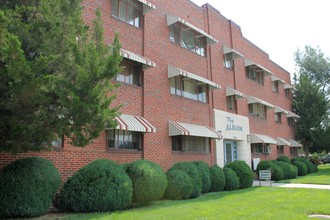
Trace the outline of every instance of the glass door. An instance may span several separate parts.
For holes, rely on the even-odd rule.
[[[238,153],[237,142],[235,141],[225,140],[224,143],[224,160],[225,164],[226,164],[233,161],[238,160]]]

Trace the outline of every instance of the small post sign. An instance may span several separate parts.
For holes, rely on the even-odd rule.
[[[265,181],[269,181],[271,186],[271,170],[259,170],[259,186],[261,186],[261,180]]]

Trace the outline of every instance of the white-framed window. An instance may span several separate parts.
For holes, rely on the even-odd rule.
[[[258,83],[263,85],[264,83],[264,75],[263,71],[259,70],[257,67],[253,66],[247,66],[246,69],[246,77],[257,82]]]
[[[226,98],[227,104],[227,108],[230,110],[236,110],[236,99],[234,95],[230,95],[232,96],[227,96]]]
[[[141,86],[142,65],[143,64],[139,63],[126,59],[125,59],[121,62],[121,66],[124,68],[122,72],[117,74],[116,79],[117,81],[122,82],[128,84],[134,85]]]
[[[141,150],[142,148],[142,132],[128,131],[123,130],[111,129],[112,130],[107,130],[107,147],[110,149],[128,149]]]
[[[224,67],[228,69],[233,69],[233,66],[234,62],[232,57],[232,53],[226,53],[228,54],[224,54]]]
[[[210,152],[209,145],[209,138],[204,137],[190,136],[172,136],[172,151],[178,151],[197,152],[201,152],[208,153]]]
[[[251,144],[251,149],[252,153],[266,154],[270,154],[271,152],[271,146],[269,144],[265,143],[255,143]]]
[[[281,114],[280,112],[274,114],[274,119],[276,123],[282,123],[282,119]]]
[[[111,10],[111,14],[116,17],[136,27],[142,28],[143,11],[143,7],[141,3],[135,0],[111,0],[111,5],[112,9]]]
[[[267,107],[259,104],[257,103],[250,103],[252,104],[248,104],[249,114],[254,117],[258,117],[262,119],[266,119],[267,117]]]
[[[279,93],[279,85],[278,81],[272,81],[272,91],[278,93]]]

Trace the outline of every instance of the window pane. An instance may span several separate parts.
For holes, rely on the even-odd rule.
[[[172,136],[172,151],[182,151],[182,136]]]
[[[126,11],[126,5],[123,1],[119,1],[119,15],[118,17],[123,20],[126,21],[127,16]]]
[[[183,96],[191,99],[197,100],[196,90],[195,85],[195,83],[194,83],[188,79],[184,80],[183,81]]]
[[[115,130],[107,130],[107,147],[110,148],[115,148]]]
[[[111,3],[112,3],[111,8],[112,6],[111,11],[112,15],[116,16],[117,18],[118,16],[118,0],[112,0]]]
[[[134,25],[134,19],[135,15],[134,12],[134,8],[130,6],[127,6],[127,22],[130,24]]]

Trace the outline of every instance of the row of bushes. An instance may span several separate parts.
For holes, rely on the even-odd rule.
[[[304,158],[292,158],[291,161],[288,157],[284,156],[280,156],[275,160],[265,160],[260,162],[257,167],[257,173],[259,173],[259,170],[265,170],[270,169],[272,172],[272,180],[279,181],[277,180],[289,179],[293,179],[297,177],[298,176],[303,176],[307,174],[313,173],[318,171],[317,165],[314,164],[308,160]]]
[[[139,160],[128,164],[120,165],[110,160],[104,159],[99,159],[83,167],[65,182],[55,205],[60,210],[74,212],[96,212],[120,210],[130,208],[133,203],[144,204],[164,198],[173,200],[195,198],[204,193],[247,188],[252,186],[253,174],[249,166],[244,161],[236,161],[228,164],[222,169],[216,165],[209,167],[206,163],[201,161],[175,163],[166,174],[159,165],[147,160]],[[21,159],[13,162],[1,170],[0,197],[0,217],[29,217],[40,216],[47,212],[61,183],[60,176],[54,165],[46,159],[34,157]]]

